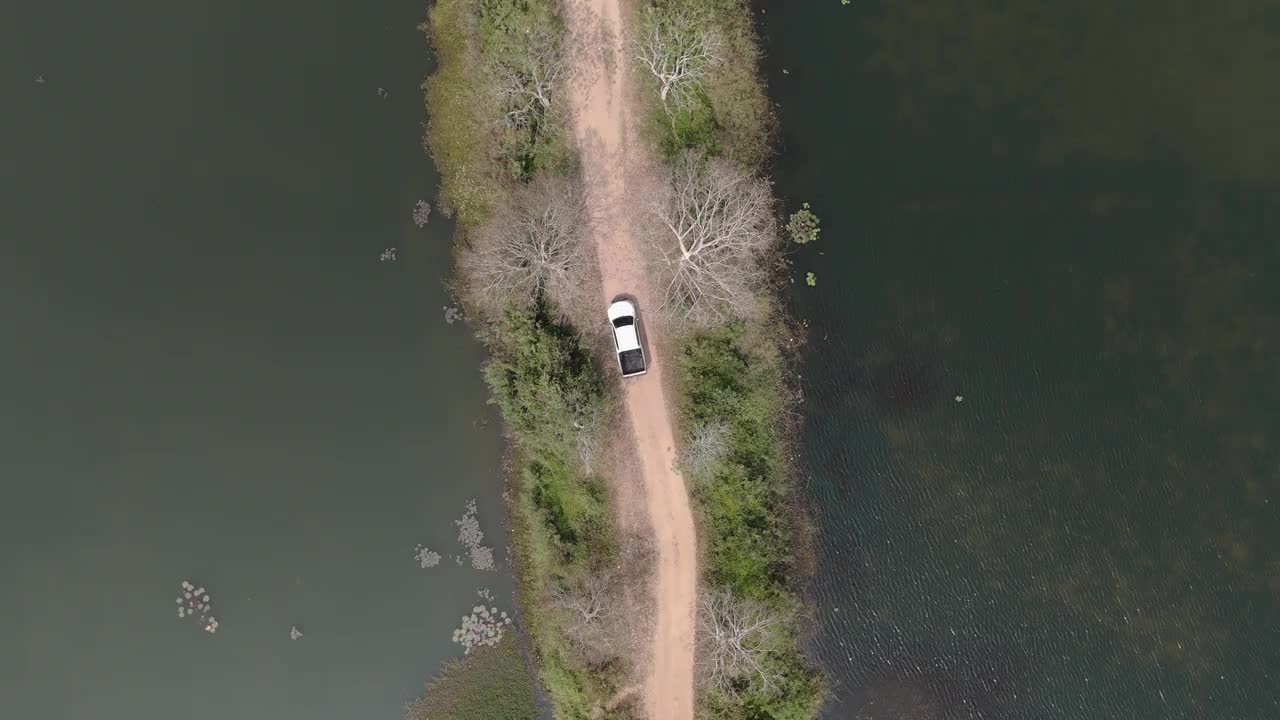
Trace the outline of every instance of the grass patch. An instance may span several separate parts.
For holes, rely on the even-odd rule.
[[[536,720],[539,715],[528,670],[520,653],[513,633],[507,633],[496,646],[480,647],[462,659],[450,661],[436,678],[428,682],[424,696],[410,704],[407,715],[412,720]]]

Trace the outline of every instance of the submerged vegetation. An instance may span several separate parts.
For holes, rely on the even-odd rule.
[[[409,704],[406,714],[407,720],[535,720],[539,715],[525,665],[513,636],[509,634],[494,646],[480,648],[461,659],[448,663],[438,677],[428,683],[423,697]]]
[[[665,297],[665,308],[681,330],[674,347],[682,443],[681,467],[690,481],[704,550],[697,633],[699,712],[705,717],[729,720],[800,720],[817,717],[825,695],[825,682],[798,650],[803,608],[797,596],[796,546],[803,527],[793,499],[786,420],[789,398],[782,353],[785,326],[772,288],[781,242],[767,182],[759,175],[768,150],[772,119],[757,70],[758,50],[747,3],[736,0],[654,0],[639,10],[637,47],[640,72],[651,80],[651,135],[670,167],[672,191],[667,215],[682,218],[679,253],[666,252],[660,232],[654,244],[666,255],[688,256],[687,238],[715,261],[687,272],[678,297]],[[802,243],[817,239],[818,221],[805,205],[786,228],[793,239]],[[698,158],[698,172],[690,172],[690,158]]]

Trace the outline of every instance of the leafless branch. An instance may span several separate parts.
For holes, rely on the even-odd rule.
[[[720,421],[706,424],[697,429],[689,439],[682,451],[680,459],[681,469],[695,479],[701,478],[711,471],[729,451],[729,443],[730,427],[726,422]]]
[[[600,452],[600,442],[603,429],[603,420],[599,407],[594,407],[590,415],[579,421],[574,421],[574,429],[576,433],[576,447],[583,472],[588,476],[595,472],[597,458]]]
[[[566,619],[564,627],[568,636],[579,649],[586,661],[593,664],[603,664],[618,656],[623,647],[618,631],[620,592],[617,570],[610,567],[589,573],[577,581],[568,589],[557,587],[552,591],[551,607],[561,612]]]
[[[705,687],[711,687],[729,695],[737,695],[744,692],[774,692],[780,688],[781,674],[768,660],[785,626],[782,617],[756,601],[738,597],[727,589],[701,594],[698,602],[697,625],[699,682]]]
[[[523,35],[524,49],[511,55],[519,60],[517,65],[502,64],[495,68],[497,97],[503,109],[505,124],[513,129],[525,129],[537,122],[543,121],[552,114],[553,106],[560,82],[566,71],[566,66],[559,37],[549,30],[542,29]]]
[[[669,318],[679,323],[703,326],[754,316],[761,307],[762,291],[768,281],[768,269],[764,262],[768,251],[777,243],[777,230],[768,183],[751,175],[729,160],[717,158],[708,159],[692,151],[674,165],[664,196],[658,198],[653,208],[658,220],[651,243],[657,252],[663,309]]]
[[[635,42],[637,58],[657,82],[660,100],[669,114],[676,108],[686,107],[695,96],[709,68],[720,60],[718,35],[704,28],[700,18],[684,7],[675,9],[651,10],[646,17],[639,36]]]

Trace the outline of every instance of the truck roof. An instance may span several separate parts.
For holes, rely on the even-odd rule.
[[[640,345],[636,329],[636,325],[634,323],[615,328],[615,333],[617,340],[618,352],[624,352],[630,350],[639,349]]]

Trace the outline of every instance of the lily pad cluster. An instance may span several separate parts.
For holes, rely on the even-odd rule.
[[[507,626],[511,624],[512,620],[505,611],[499,612],[496,607],[477,606],[473,607],[471,614],[462,616],[462,626],[453,632],[453,641],[463,646],[464,654],[468,654],[476,647],[497,645],[501,640]]]
[[[175,601],[177,608],[177,615],[179,619],[196,618],[204,625],[204,630],[211,634],[215,634],[219,626],[219,621],[212,615],[211,595],[204,586],[198,586],[188,580],[181,581],[179,594]]]
[[[817,240],[820,233],[820,220],[810,209],[810,204],[806,202],[802,204],[802,209],[790,215],[786,228],[787,233],[792,242],[803,245]]]

